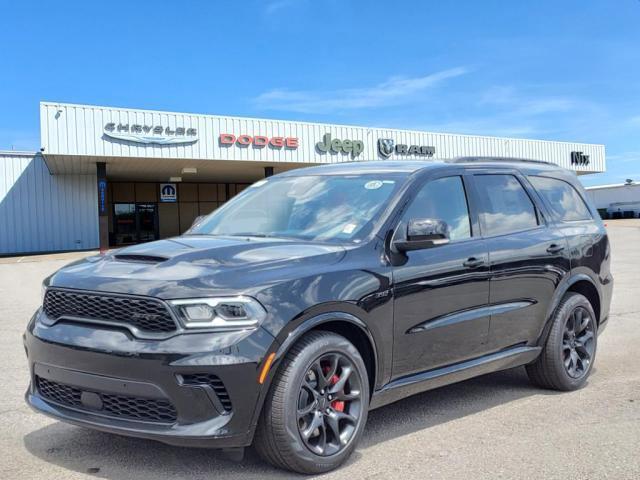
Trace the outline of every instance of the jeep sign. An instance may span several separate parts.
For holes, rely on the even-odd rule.
[[[317,150],[322,153],[326,153],[330,151],[333,153],[350,153],[352,157],[358,156],[364,149],[364,143],[359,140],[351,140],[347,139],[343,140],[337,139],[332,139],[330,133],[326,133],[323,137],[323,141],[316,144]]]

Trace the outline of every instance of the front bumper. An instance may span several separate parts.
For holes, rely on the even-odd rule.
[[[34,316],[24,336],[32,381],[25,396],[28,404],[37,411],[69,423],[112,433],[157,440],[172,445],[226,448],[247,446],[251,443],[257,417],[261,386],[257,381],[259,369],[264,358],[277,347],[273,337],[262,328],[249,332],[194,333],[180,335],[164,340],[154,341],[134,339],[129,332],[82,324],[58,323],[49,328],[36,320],[40,312]]]

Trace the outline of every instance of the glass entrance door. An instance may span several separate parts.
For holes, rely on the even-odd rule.
[[[114,230],[113,241],[116,246],[120,246],[150,241],[158,239],[158,213],[157,204],[153,203],[115,203],[113,208]]]
[[[138,242],[146,242],[156,240],[158,237],[157,204],[136,204],[136,210]]]

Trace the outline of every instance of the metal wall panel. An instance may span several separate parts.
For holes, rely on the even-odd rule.
[[[586,192],[597,208],[609,208],[613,204],[640,204],[640,184],[633,184],[629,185],[617,185],[593,187],[587,187]],[[623,206],[620,206],[620,210],[624,210]]]
[[[41,155],[29,153],[0,152],[0,254],[87,249],[98,248],[97,175],[50,175]]]
[[[605,171],[605,150],[603,145],[563,142],[436,133],[271,120],[177,113],[42,102],[41,107],[41,144],[47,155],[126,157],[213,160],[255,161],[275,164],[288,162],[319,164],[354,160],[349,154],[320,153],[314,146],[329,132],[334,138],[364,141],[365,149],[355,160],[381,160],[377,147],[378,138],[393,138],[399,143],[435,146],[437,158],[480,155],[491,156],[509,156],[550,161],[584,173]],[[178,127],[198,129],[198,140],[191,144],[172,145],[144,144],[112,139],[105,135],[105,125],[110,122],[126,124],[160,125],[174,129]],[[218,140],[221,133],[275,136],[293,136],[299,138],[299,147],[295,149],[263,147],[220,146]],[[579,151],[590,157],[589,165],[577,168],[571,165],[570,156],[572,151]],[[400,157],[394,154],[389,158],[425,158],[407,155]]]

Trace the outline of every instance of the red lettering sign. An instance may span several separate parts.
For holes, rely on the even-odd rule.
[[[299,139],[296,137],[271,137],[257,135],[253,136],[244,134],[236,136],[232,134],[222,133],[219,137],[219,143],[222,145],[229,146],[234,144],[245,147],[251,145],[252,145],[256,148],[261,148],[269,145],[274,148],[280,148],[285,147],[289,149],[297,149],[299,145]]]
[[[248,145],[252,143],[253,139],[251,136],[247,135],[239,135],[237,138],[237,143],[240,145]]]
[[[229,145],[233,144],[236,140],[235,136],[231,134],[221,134],[220,137],[220,143],[222,144]]]
[[[262,147],[267,145],[269,140],[269,138],[265,136],[255,136],[253,142],[254,146],[258,147]]]

